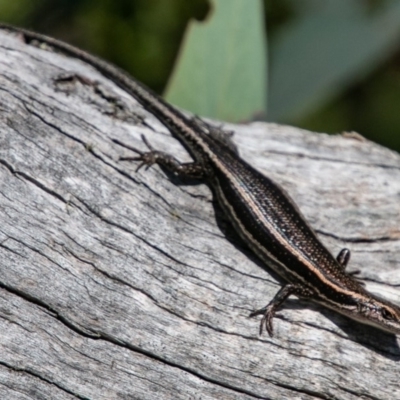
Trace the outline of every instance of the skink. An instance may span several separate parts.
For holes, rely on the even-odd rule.
[[[253,252],[287,282],[264,308],[253,312],[251,316],[262,315],[260,335],[264,325],[269,335],[273,335],[273,319],[277,310],[290,295],[312,300],[362,323],[371,325],[392,333],[400,334],[400,307],[368,292],[361,283],[345,270],[350,257],[350,250],[344,249],[335,258],[320,241],[297,207],[285,191],[276,183],[255,169],[240,157],[228,134],[221,129],[213,127],[200,119],[187,117],[126,73],[106,62],[84,51],[55,39],[19,28],[0,24],[0,28],[21,35],[28,44],[33,41],[45,44],[63,53],[79,59],[89,64],[133,97],[160,120],[183,145],[193,158],[192,163],[181,163],[170,155],[153,149],[144,138],[148,151],[142,152],[126,145],[138,155],[134,157],[122,158],[122,160],[141,162],[139,166],[157,164],[168,169],[179,177],[188,177],[202,180],[210,185],[226,215],[240,236]]]

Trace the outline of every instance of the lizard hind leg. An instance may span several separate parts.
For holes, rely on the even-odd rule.
[[[205,179],[207,176],[207,171],[203,164],[197,162],[183,163],[179,162],[176,158],[167,153],[160,151],[154,149],[143,134],[142,139],[149,151],[142,151],[130,146],[123,144],[123,146],[136,153],[138,155],[134,157],[122,157],[118,159],[121,161],[128,161],[141,162],[136,169],[136,173],[144,166],[146,170],[155,164],[159,165],[180,178],[201,179]],[[118,140],[114,140],[115,143],[122,144]]]

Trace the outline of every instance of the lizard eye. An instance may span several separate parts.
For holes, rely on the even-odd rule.
[[[395,317],[392,312],[387,309],[383,308],[382,310],[382,314],[383,318],[387,319],[388,320],[394,320],[395,318]]]

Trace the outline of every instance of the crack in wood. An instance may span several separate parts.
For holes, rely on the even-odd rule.
[[[91,400],[88,398],[80,395],[64,387],[60,384],[45,377],[31,370],[10,365],[0,360],[0,365],[1,365],[11,370],[21,373],[25,373],[46,383],[54,386],[66,393],[67,393],[80,400]]]

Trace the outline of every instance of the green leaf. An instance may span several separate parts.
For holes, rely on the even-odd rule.
[[[398,48],[398,39],[400,32],[400,1],[383,1],[373,10],[368,10],[365,3],[358,0],[308,0],[303,3],[293,0],[293,5],[299,8],[302,4],[307,6],[306,10],[275,39],[271,46],[270,85],[268,119],[276,121],[294,121],[300,118],[346,88],[361,79]]]
[[[166,99],[171,103],[200,115],[227,121],[242,121],[252,118],[255,114],[265,112],[266,84],[266,43],[264,26],[262,4],[261,0],[213,0],[214,8],[205,22],[192,21],[187,30],[179,59],[171,78],[166,93]]]

